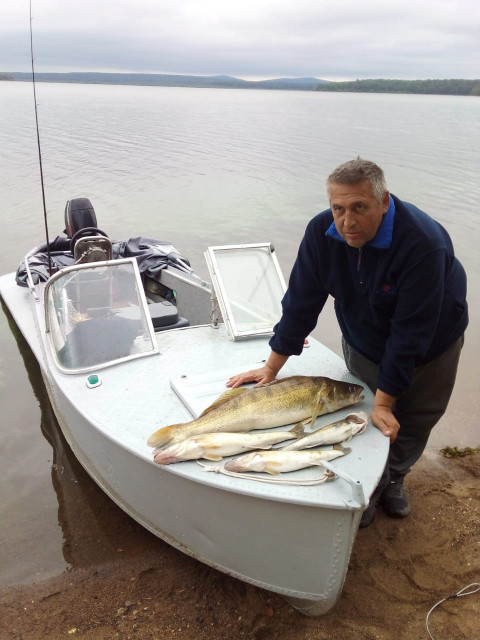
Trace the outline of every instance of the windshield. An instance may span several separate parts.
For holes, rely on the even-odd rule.
[[[60,275],[52,278],[46,286],[46,323],[54,354],[60,368],[71,371],[102,367],[113,362],[153,353],[157,351],[151,319],[146,316],[146,300],[140,292],[141,282],[135,262],[129,259],[102,264],[98,266],[80,265],[68,269]]]
[[[222,314],[233,339],[255,335],[271,334],[282,313],[281,302],[286,286],[271,243],[209,247],[205,255],[214,287],[222,310]]]

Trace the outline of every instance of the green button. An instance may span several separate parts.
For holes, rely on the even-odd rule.
[[[97,374],[89,374],[91,375],[87,376],[86,384],[88,388],[95,388],[101,385],[102,383],[101,379],[100,378]]]

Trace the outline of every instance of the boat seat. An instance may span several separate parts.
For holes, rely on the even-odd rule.
[[[154,328],[155,332],[159,332],[168,329],[190,326],[187,319],[179,316],[176,306],[166,300],[147,305],[148,307]]]
[[[147,305],[155,332],[158,332],[170,329],[189,326],[189,321],[185,318],[179,316],[176,306],[167,301],[162,301],[153,303]],[[137,317],[138,311],[136,308],[128,307],[115,310],[116,314],[124,318],[133,319]]]

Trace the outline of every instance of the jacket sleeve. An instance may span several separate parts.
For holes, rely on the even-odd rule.
[[[274,334],[269,343],[271,348],[276,352],[282,355],[298,355],[302,352],[305,338],[309,335],[316,325],[320,313],[328,297],[328,293],[323,284],[320,260],[321,250],[321,244],[325,242],[323,235],[316,227],[314,218],[308,225],[289,279],[288,289],[282,301],[282,317],[274,328]]]

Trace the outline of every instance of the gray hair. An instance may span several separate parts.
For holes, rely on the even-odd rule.
[[[363,159],[359,156],[355,159],[347,162],[337,167],[329,176],[327,180],[327,191],[329,191],[331,184],[336,183],[353,185],[367,180],[371,182],[373,194],[377,201],[381,202],[388,189],[383,171],[378,165],[373,162]]]

